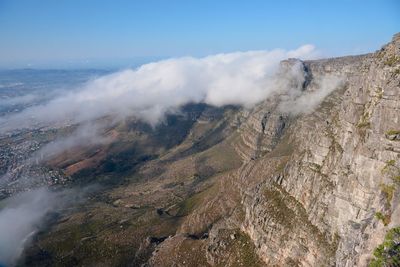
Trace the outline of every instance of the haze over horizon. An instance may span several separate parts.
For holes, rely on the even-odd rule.
[[[196,267],[277,266],[317,267],[322,266],[400,266],[400,0],[288,0],[276,1],[148,0],[144,1],[120,0],[0,0],[0,267],[45,266],[140,266],[153,267],[192,266]]]
[[[115,68],[135,67],[144,63],[164,58],[188,56],[201,57],[212,54],[259,50],[269,50],[277,48],[290,50],[306,44],[311,44],[317,47],[322,56],[336,56],[367,53],[379,49],[382,44],[390,41],[392,35],[400,29],[400,2],[391,0],[383,1],[337,1],[333,2],[317,1],[258,1],[234,3],[227,1],[210,1],[192,2],[176,0],[172,1],[113,1],[108,2],[88,1],[20,1],[0,0],[0,69],[25,68]]]

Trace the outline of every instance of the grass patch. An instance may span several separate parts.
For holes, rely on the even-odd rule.
[[[217,185],[215,185],[199,193],[193,195],[188,198],[187,198],[178,204],[179,208],[177,213],[176,216],[186,216],[192,212],[199,204],[203,202],[204,199],[208,196],[212,196],[217,194],[218,189]]]
[[[287,134],[285,134],[281,139],[279,143],[276,146],[268,155],[268,157],[276,157],[289,156],[292,154],[296,147],[295,143],[291,140],[290,141],[290,136]]]
[[[258,256],[256,252],[256,248],[250,237],[245,233],[237,229],[221,229],[218,233],[219,238],[223,242],[224,246],[220,246],[217,251],[213,252],[216,260],[214,265],[219,267],[226,266],[248,266],[257,267],[265,265]]]
[[[380,87],[378,87],[376,91],[375,90],[376,96],[379,98],[377,99],[382,99],[383,97],[383,92],[384,92],[382,88]]]
[[[396,161],[394,160],[389,160],[386,162],[387,166],[395,166]]]
[[[388,160],[387,162],[386,160],[386,165],[382,168],[381,173],[384,174],[391,170],[396,169],[398,168],[395,166],[396,162],[395,160]]]
[[[390,130],[385,133],[387,135],[395,135],[400,134],[400,130]]]
[[[397,65],[396,64],[400,61],[398,57],[396,56],[392,56],[388,57],[384,62],[384,65],[392,67],[391,66]]]
[[[291,229],[294,227],[295,215],[294,211],[287,206],[288,201],[283,194],[281,194],[278,190],[271,188],[266,188],[264,192],[265,197],[268,201],[266,204],[266,208],[269,212],[269,214],[274,221],[278,224],[283,225],[289,229]]]
[[[261,263],[262,263],[258,257],[258,255],[256,254],[254,245],[248,235],[242,232],[238,231],[236,234],[238,242],[235,244],[239,245],[238,247],[239,255],[239,259],[242,264],[242,266],[262,266]]]
[[[371,122],[363,121],[357,124],[358,129],[359,128],[366,128],[370,127],[370,123]]]
[[[375,214],[375,218],[381,221],[384,225],[385,226],[386,226],[390,223],[391,219],[391,215],[389,214],[384,214],[381,212],[376,212]]]
[[[284,160],[279,163],[276,168],[276,172],[280,173],[283,172],[288,162],[288,158]]]
[[[195,195],[186,199],[179,204],[179,210],[177,214],[177,216],[185,216],[189,214],[201,200],[201,198],[198,193],[197,195]]]
[[[318,173],[321,173],[322,166],[316,163],[310,163],[310,169]]]
[[[395,186],[393,185],[382,184],[381,183],[380,188],[382,192],[385,196],[388,204],[390,205],[391,200],[393,199],[393,195],[395,190]]]
[[[369,128],[371,124],[369,121],[369,117],[368,113],[365,112],[365,105],[364,107],[364,112],[361,117],[360,120],[361,121],[357,124],[357,128]]]
[[[400,183],[400,175],[399,175],[392,177],[393,181],[397,183]]]

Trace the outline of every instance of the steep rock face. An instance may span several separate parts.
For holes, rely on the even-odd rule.
[[[189,260],[179,261],[182,255],[201,255],[202,265],[240,265],[244,263],[231,256],[240,254],[240,249],[236,252],[226,249],[237,245],[235,235],[226,237],[226,232],[237,233],[238,229],[245,235],[260,259],[248,256],[250,264],[273,266],[366,266],[371,259],[374,248],[382,241],[387,230],[400,224],[399,192],[400,158],[400,144],[397,137],[400,133],[400,38],[397,34],[391,42],[376,53],[366,55],[301,62],[297,60],[287,60],[282,63],[283,69],[295,64],[302,64],[304,79],[294,86],[301,87],[309,97],[296,112],[289,112],[281,106],[285,99],[279,94],[265,101],[251,110],[242,110],[238,115],[238,130],[226,140],[243,160],[243,165],[238,169],[220,176],[213,190],[207,193],[201,204],[186,217],[177,235],[170,239],[153,254],[150,264],[159,266],[167,258],[177,265],[185,266]],[[325,90],[336,79],[342,80],[334,91],[320,103],[316,103],[314,92]],[[182,239],[191,243],[197,252],[177,252],[176,248],[182,249]],[[207,238],[196,241],[183,237],[187,235],[207,233]],[[322,82],[327,76],[335,78]],[[166,251],[173,254],[166,258]],[[296,100],[288,105],[296,105]]]
[[[216,109],[208,107],[194,113],[199,107],[192,107],[181,142],[176,143],[176,131],[183,128],[178,124],[167,127],[156,135],[173,142],[154,159],[145,162],[118,187],[110,189],[82,209],[64,218],[50,231],[39,237],[26,262],[27,266],[44,266],[44,260],[62,266],[71,262],[75,265],[143,266],[367,266],[376,246],[382,242],[387,231],[400,223],[400,35],[396,35],[391,42],[374,54],[302,62],[293,58],[280,63],[284,72],[295,66],[300,67],[302,78],[286,76],[284,81],[296,89],[292,96],[286,91],[279,91],[252,109],[242,109],[235,107]]]
[[[302,266],[325,266],[332,265],[343,266],[366,265],[374,247],[382,240],[386,230],[400,224],[399,193],[399,186],[393,178],[399,175],[400,159],[400,144],[394,136],[400,128],[400,65],[400,36],[395,36],[392,42],[376,53],[364,56],[350,57],[304,62],[314,80],[328,73],[340,76],[345,80],[344,88],[336,90],[311,114],[301,115],[292,125],[282,140],[281,146],[291,146],[293,150],[285,155],[267,155],[258,159],[256,165],[271,165],[271,156],[280,157],[283,165],[277,165],[274,172],[267,172],[254,168],[246,177],[258,177],[260,183],[252,188],[247,188],[248,194],[244,194],[246,218],[242,228],[248,233],[255,244],[262,259],[268,264],[286,265],[290,262]],[[382,223],[376,217],[379,212],[384,218]]]

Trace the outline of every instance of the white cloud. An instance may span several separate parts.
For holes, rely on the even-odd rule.
[[[27,104],[32,102],[38,99],[38,96],[32,94],[28,94],[26,95],[19,96],[8,98],[0,98],[0,108],[2,107],[6,107],[23,104]]]
[[[200,58],[187,57],[165,60],[144,65],[134,70],[130,69],[107,75],[89,82],[79,90],[60,96],[45,104],[29,108],[17,114],[11,115],[0,119],[1,132],[5,132],[23,127],[32,127],[36,125],[44,125],[67,119],[74,123],[78,123],[99,118],[106,115],[114,115],[118,118],[134,115],[154,125],[161,121],[166,112],[174,112],[182,105],[192,102],[203,102],[217,106],[232,104],[250,107],[266,98],[288,84],[278,80],[276,75],[279,68],[279,62],[289,57],[295,57],[307,59],[315,57],[316,52],[313,46],[306,45],[295,50],[287,51],[280,49],[268,51],[255,51],[221,54]]]
[[[33,155],[25,164],[30,164],[34,163],[37,164],[50,159],[56,156],[69,149],[73,148],[77,146],[85,146],[99,144],[104,144],[110,141],[110,138],[104,137],[100,134],[103,130],[100,124],[91,123],[87,123],[79,126],[76,130],[69,135],[63,138],[60,138],[46,144],[33,154]]]
[[[30,243],[32,238],[39,229],[43,229],[43,225],[46,221],[46,217],[50,212],[60,211],[74,203],[79,202],[84,200],[86,195],[91,192],[98,189],[98,186],[83,187],[78,190],[68,189],[61,191],[51,191],[45,188],[41,188],[21,193],[2,201],[2,208],[0,211],[0,266],[14,266],[16,262],[26,246]]]
[[[283,112],[294,114],[307,114],[311,112],[331,93],[336,89],[344,85],[344,80],[340,77],[332,75],[325,76],[314,78],[313,85],[313,90],[297,93],[292,92],[284,96],[281,103],[280,102],[279,109]]]
[[[14,264],[22,252],[24,247],[30,240],[33,235],[39,228],[46,214],[53,210],[63,202],[63,197],[60,198],[60,194],[50,192],[45,189],[39,189],[23,193],[5,200],[5,207],[0,210],[0,266],[10,266]]]

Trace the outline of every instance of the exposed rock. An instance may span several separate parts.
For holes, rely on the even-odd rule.
[[[283,71],[295,65],[301,68],[304,78],[301,82],[291,81],[302,93],[314,92],[321,89],[318,81],[327,75],[341,77],[343,84],[329,95],[312,112],[295,114],[280,109],[281,95],[274,96],[251,109],[231,109],[227,112],[212,109],[192,117],[196,122],[184,141],[158,158],[143,165],[137,173],[137,182],[114,189],[111,193],[114,207],[101,209],[102,218],[133,217],[120,229],[100,227],[103,241],[137,251],[134,258],[127,252],[119,252],[138,265],[144,263],[149,266],[365,266],[372,260],[374,249],[383,242],[387,231],[400,225],[400,113],[400,34],[396,34],[392,41],[377,52],[365,55],[307,61],[292,59],[281,62]],[[71,256],[65,251],[61,258]],[[71,225],[72,218],[64,223]],[[84,215],[75,220],[81,222]],[[131,220],[137,223],[129,226]]]
[[[399,217],[391,216],[391,223],[386,227],[375,218],[375,213],[384,209],[385,197],[381,194],[382,184],[393,184],[391,178],[381,174],[388,161],[398,167],[400,163],[399,144],[395,142],[390,143],[391,149],[387,149],[390,141],[397,140],[397,132],[385,133],[391,129],[397,129],[400,124],[400,74],[393,75],[393,69],[400,67],[400,60],[387,66],[387,60],[400,57],[398,35],[391,43],[375,54],[304,62],[315,80],[328,72],[344,77],[346,84],[345,89],[335,91],[311,115],[299,117],[287,130],[286,139],[280,138],[281,145],[292,143],[296,144],[278,178],[273,179],[271,174],[253,166],[251,173],[245,172],[243,180],[259,178],[259,184],[252,188],[247,185],[244,200],[246,218],[242,228],[248,233],[258,249],[258,253],[266,264],[285,266],[285,259],[291,258],[303,266],[365,266],[378,240],[382,240],[387,229],[400,223]],[[398,214],[399,210],[398,200],[392,198],[386,206],[387,212],[391,214]],[[272,160],[267,155],[260,158],[256,165],[270,165]],[[399,186],[393,186],[394,194],[398,194]],[[276,182],[282,184],[271,187]],[[312,87],[312,80],[308,86]]]

